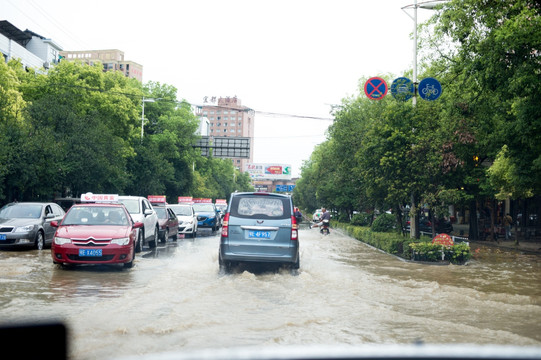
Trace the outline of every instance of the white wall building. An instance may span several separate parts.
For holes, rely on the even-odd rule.
[[[53,41],[28,30],[22,31],[7,21],[3,19],[0,23],[0,51],[4,56],[6,62],[12,59],[18,59],[25,68],[33,68],[39,71],[46,71],[53,64],[57,64],[59,60],[59,52],[63,49]]]

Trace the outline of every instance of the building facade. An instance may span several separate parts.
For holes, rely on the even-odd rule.
[[[16,27],[8,21],[2,20],[0,23],[0,51],[3,55],[6,62],[12,59],[17,59],[26,68],[32,68],[39,72],[45,73],[52,66],[58,63],[60,58],[59,54],[62,48],[52,40],[44,37],[29,30],[23,31]]]
[[[245,106],[241,105],[241,100],[236,97],[217,98],[217,105],[215,101],[208,103],[206,98],[204,105],[200,109],[201,113],[200,115],[207,118],[210,126],[209,131],[210,138],[217,137],[239,137],[250,138],[250,143],[249,158],[231,158],[235,167],[244,172],[246,164],[253,162],[253,145],[254,133],[255,111]]]
[[[142,83],[143,77],[143,66],[135,62],[124,59],[124,52],[117,49],[109,49],[107,50],[92,50],[70,51],[61,51],[60,54],[65,60],[72,61],[82,61],[92,66],[93,65],[98,62],[102,64],[105,71],[120,71],[127,77],[136,79]]]

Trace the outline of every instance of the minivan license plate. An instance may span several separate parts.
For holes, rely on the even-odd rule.
[[[0,234],[0,240],[6,240],[7,239],[6,234]]]
[[[84,257],[101,257],[102,255],[102,249],[79,249],[79,256]]]
[[[271,237],[271,232],[267,231],[249,231],[249,238],[255,238],[266,239],[270,239]]]

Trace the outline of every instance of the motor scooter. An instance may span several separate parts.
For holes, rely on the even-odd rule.
[[[325,235],[329,235],[330,234],[329,225],[329,220],[323,220],[322,225],[320,227],[320,233]]]

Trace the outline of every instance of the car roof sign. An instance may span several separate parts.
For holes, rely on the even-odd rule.
[[[147,198],[151,203],[166,203],[166,196],[164,195],[148,195]]]
[[[109,203],[114,202],[118,202],[118,194],[94,194],[90,192],[86,193],[81,195],[81,202],[105,202]]]

